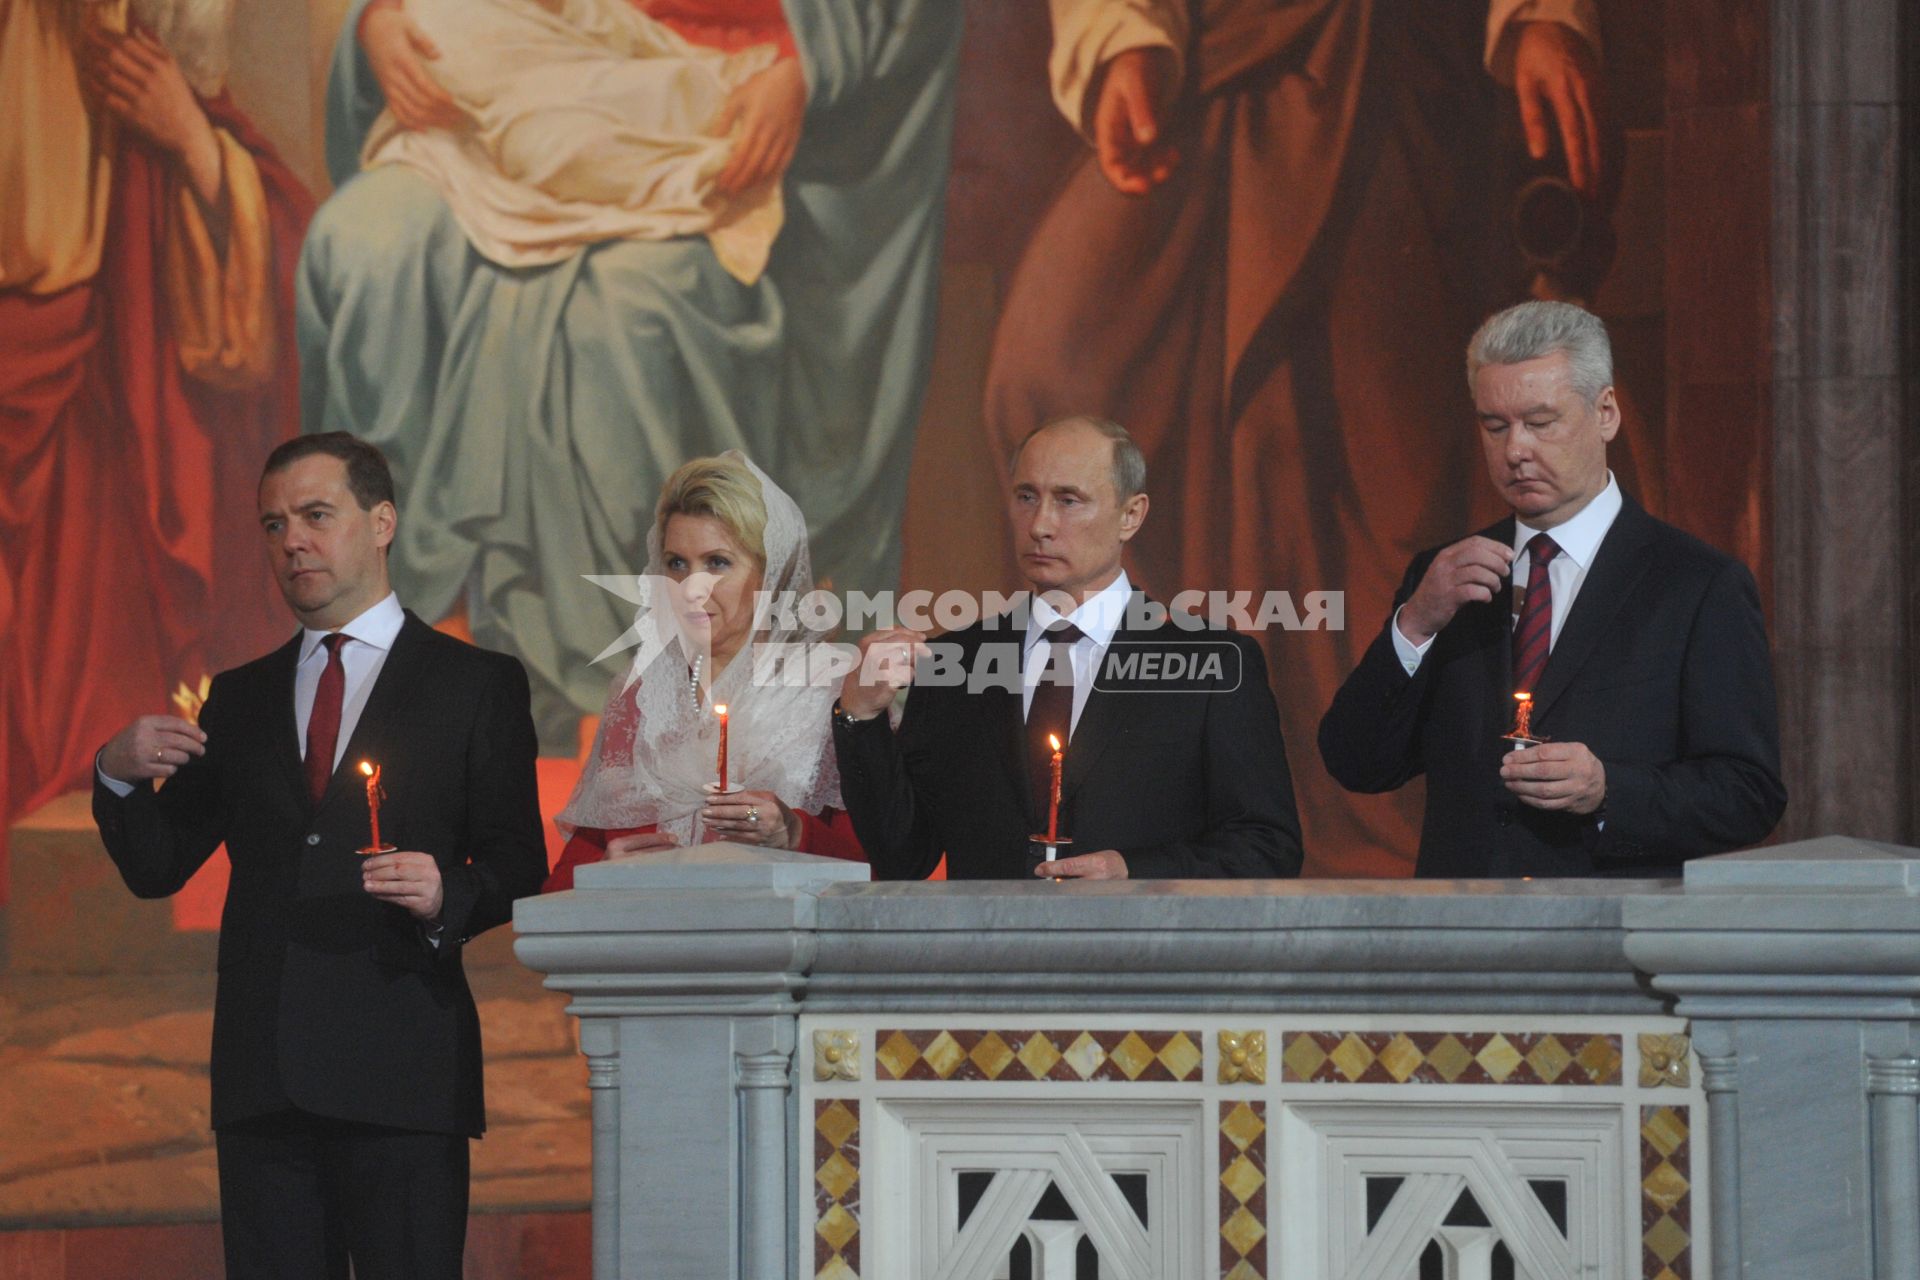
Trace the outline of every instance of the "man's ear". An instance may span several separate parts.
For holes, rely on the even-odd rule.
[[[1617,434],[1622,421],[1622,416],[1615,388],[1611,385],[1603,389],[1595,404],[1596,412],[1598,416],[1601,437],[1604,442],[1611,442]]]
[[[375,545],[384,548],[390,546],[397,528],[397,509],[391,501],[382,501],[373,508],[370,514],[374,528]]]
[[[1150,503],[1148,495],[1143,492],[1134,495],[1122,506],[1120,528],[1120,537],[1122,542],[1128,541],[1136,534],[1146,518]]]

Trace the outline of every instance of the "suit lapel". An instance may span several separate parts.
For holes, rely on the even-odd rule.
[[[424,659],[424,637],[430,629],[409,611],[401,629],[385,659],[321,801],[322,808],[338,795],[359,785],[357,774],[359,760],[379,741],[381,729],[417,690]]]
[[[303,764],[304,745],[300,737],[295,698],[295,684],[304,630],[296,630],[292,639],[272,655],[272,709],[269,719],[273,726],[271,750],[289,787],[303,808],[309,803]]]
[[[1093,675],[1094,682],[1072,734],[1063,777],[1062,802],[1064,806],[1097,765],[1099,759],[1125,721],[1129,690],[1114,682],[1105,681],[1100,677],[1112,655],[1125,652],[1124,645],[1137,644],[1154,639],[1159,628],[1130,629],[1123,618]],[[1127,617],[1143,616],[1143,612],[1129,606]],[[1137,591],[1133,599],[1144,599]]]
[[[1644,554],[1655,526],[1639,505],[1623,495],[1622,508],[1600,545],[1545,665],[1535,697],[1535,717],[1544,716],[1591,656],[1641,578],[1652,568],[1652,559]]]
[[[1015,792],[1021,799],[1023,820],[1032,810],[1031,782],[1026,762],[1026,746],[1022,695],[1018,687],[1010,689],[1002,681],[988,681],[981,693],[985,728],[993,743],[996,754],[1012,780]],[[983,643],[997,643],[991,638]]]

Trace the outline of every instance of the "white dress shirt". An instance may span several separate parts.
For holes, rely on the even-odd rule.
[[[404,612],[395,593],[390,594],[339,629],[345,638],[339,649],[345,676],[341,720],[330,768],[338,767],[384,662],[404,623]],[[319,682],[328,660],[322,642],[328,631],[303,629],[294,685],[294,702],[299,750],[304,760],[307,733]],[[104,774],[95,764],[100,781],[119,797],[130,794],[134,786]]]
[[[1557,641],[1567,617],[1602,542],[1622,508],[1623,499],[1616,480],[1609,471],[1607,486],[1588,505],[1556,529],[1543,531],[1516,520],[1512,571],[1522,589],[1531,570],[1531,556],[1526,547],[1535,535],[1546,531],[1561,550],[1547,565],[1552,595],[1549,642],[1549,653]],[[1395,650],[1409,675],[1415,674],[1435,637],[1416,647],[1406,639],[1397,625],[1399,613],[1397,609],[1391,629]]]
[[[1074,676],[1072,715],[1069,736],[1082,714],[1105,652],[1124,616],[1133,590],[1124,569],[1115,580],[1064,618],[1081,630],[1082,636],[1068,650]],[[1046,600],[1035,596],[1030,612],[1021,661],[1022,674],[1023,720],[1030,711],[1034,690],[1046,665],[1046,629],[1063,620],[1062,615]]]
[[[338,630],[345,639],[339,647],[344,673],[341,719],[329,771],[338,767],[382,667],[404,623],[404,612],[395,593],[391,593]],[[322,641],[329,632],[303,628],[294,688],[296,727],[303,760],[305,755],[308,729],[319,683],[328,661]]]

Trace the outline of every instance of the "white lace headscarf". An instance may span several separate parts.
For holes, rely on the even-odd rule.
[[[569,803],[556,820],[562,828],[618,829],[656,825],[688,845],[704,838],[697,816],[717,775],[718,728],[713,705],[729,707],[729,779],[733,788],[774,792],[791,809],[816,813],[843,805],[832,744],[830,710],[839,682],[791,683],[768,679],[767,660],[775,650],[791,656],[796,646],[823,641],[824,635],[808,628],[798,607],[772,608],[781,598],[796,603],[814,589],[804,518],[791,498],[744,455],[732,450],[723,456],[743,463],[759,483],[766,512],[763,583],[756,598],[753,636],[709,689],[703,683],[698,703],[689,681],[697,646],[682,634],[672,602],[642,599],[635,629],[649,629],[659,642],[643,645],[628,672],[613,681],[591,754]],[[644,597],[667,590],[661,519],[657,515],[649,536]]]

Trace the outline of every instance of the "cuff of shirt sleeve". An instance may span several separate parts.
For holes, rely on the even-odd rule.
[[[106,774],[100,764],[100,753],[96,753],[95,762],[96,777],[100,784],[117,797],[124,798],[132,794],[135,789],[134,784],[123,782]]]
[[[1425,642],[1416,646],[1406,639],[1397,626],[1400,609],[1396,609],[1389,627],[1395,651],[1408,675],[1412,676],[1416,673],[1425,655],[1432,645],[1436,637],[1430,635]]]

